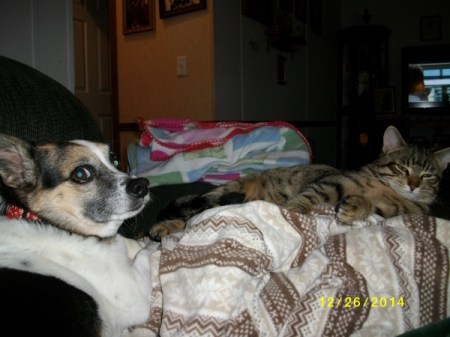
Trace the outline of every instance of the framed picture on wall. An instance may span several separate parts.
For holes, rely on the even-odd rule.
[[[380,88],[374,89],[374,112],[380,114],[384,114],[395,113],[395,92],[394,87],[387,87],[385,88]]]
[[[241,0],[241,8],[242,14],[258,22],[267,26],[271,26],[273,24],[275,12],[275,2],[272,0]]]
[[[205,9],[207,8],[206,0],[159,0],[159,6],[160,18],[165,18],[177,15],[188,13],[194,11]]]
[[[295,7],[294,5],[295,17],[297,18],[303,23],[307,23],[307,8],[308,10],[307,4],[307,0],[295,0]]]
[[[280,10],[283,11],[290,13],[294,12],[293,11],[293,0],[279,0],[279,5],[278,5]]]
[[[420,23],[420,37],[421,41],[426,41],[439,40],[441,37],[441,17],[439,16],[431,16],[427,17],[422,17]]]
[[[137,32],[145,31],[154,29],[154,0],[122,0],[123,4],[123,33],[126,34]]]

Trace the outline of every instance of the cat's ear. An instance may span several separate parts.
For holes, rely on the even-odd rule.
[[[399,131],[393,126],[389,126],[386,130],[383,137],[383,147],[382,149],[384,153],[386,153],[400,148],[406,146],[406,142],[403,139]]]
[[[441,166],[442,170],[445,170],[447,166],[450,162],[450,147],[434,152],[434,155],[438,160]]]

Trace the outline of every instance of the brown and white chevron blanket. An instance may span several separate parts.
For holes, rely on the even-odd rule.
[[[438,218],[414,216],[398,217],[386,220],[374,217],[347,227],[337,224],[332,207],[319,206],[312,215],[300,215],[266,202],[257,201],[241,205],[227,206],[209,210],[193,218],[184,235],[167,237],[153,253],[153,305],[149,322],[133,331],[134,336],[234,336],[394,336],[404,332],[447,317],[450,309],[449,292],[449,266],[450,222]]]

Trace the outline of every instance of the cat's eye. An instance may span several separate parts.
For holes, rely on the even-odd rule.
[[[429,173],[424,173],[420,175],[421,179],[430,179],[434,177],[434,175]]]
[[[92,180],[94,176],[94,170],[91,166],[87,165],[83,165],[85,166],[80,166],[76,168],[72,171],[71,176],[70,175],[71,180],[77,183],[82,184],[86,183]]]
[[[407,176],[409,176],[410,172],[408,168],[406,166],[398,164],[397,167],[398,171],[399,170]]]

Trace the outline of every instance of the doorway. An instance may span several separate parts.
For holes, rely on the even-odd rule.
[[[112,147],[114,146],[112,109],[111,106],[112,88],[111,81],[111,54],[109,30],[109,7],[108,0],[73,0],[73,26],[74,42],[75,94],[87,107],[93,115],[102,132],[106,142]]]

